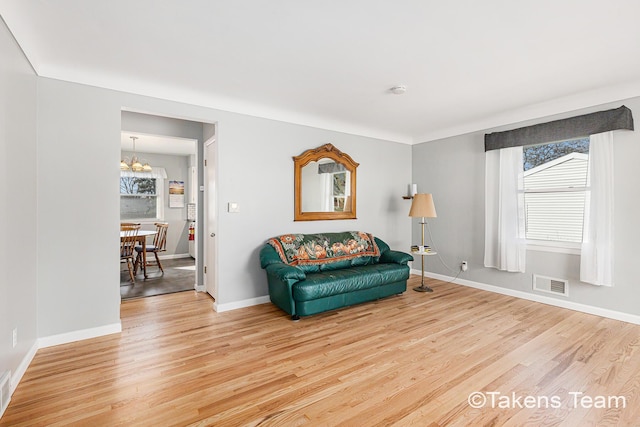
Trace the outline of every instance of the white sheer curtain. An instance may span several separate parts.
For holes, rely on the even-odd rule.
[[[613,168],[613,131],[590,136],[588,179],[587,185],[591,188],[586,198],[582,245],[581,249],[580,280],[591,284],[605,286],[613,286],[613,215],[614,203]]]
[[[522,188],[523,176],[523,150],[522,146],[486,151],[485,205],[485,253],[484,266],[512,272],[525,272],[526,248],[524,218],[524,205],[522,194],[518,192]]]
[[[321,173],[322,185],[322,189],[321,212],[333,212],[333,173]]]

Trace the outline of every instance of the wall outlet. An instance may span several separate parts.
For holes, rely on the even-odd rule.
[[[460,267],[461,271],[467,271],[468,267],[467,261],[462,261]]]
[[[14,349],[17,345],[18,341],[18,331],[16,327],[14,330],[13,328],[12,339],[12,345]]]

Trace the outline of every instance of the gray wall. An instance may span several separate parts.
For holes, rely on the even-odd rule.
[[[410,181],[410,146],[173,102],[44,78],[40,78],[38,96],[38,187],[39,237],[37,242],[39,283],[38,292],[39,336],[46,336],[119,323],[118,259],[117,254],[119,214],[118,164],[120,155],[121,108],[208,123],[218,123],[218,167],[218,304],[230,304],[267,295],[266,276],[259,266],[258,251],[267,238],[280,233],[332,231],[355,229],[372,232],[396,248],[405,250],[409,247],[410,223],[407,214],[409,206],[402,198]],[[342,221],[293,222],[293,156],[329,142],[358,161],[358,220]],[[91,243],[91,257],[83,257],[83,263],[74,262],[74,252],[79,256],[85,252],[86,241]],[[232,201],[239,203],[241,213],[226,213],[226,204]],[[70,157],[86,161],[73,168],[64,168]],[[72,184],[72,190],[61,192],[59,182]]]
[[[111,163],[120,157],[120,110],[113,107],[119,103],[112,92],[93,88],[90,92],[78,85],[67,85],[58,81],[38,78],[38,217],[37,226],[39,231],[36,245],[38,256],[38,331],[41,338],[64,333],[119,324],[118,260],[119,198],[119,169],[112,168]],[[67,167],[70,160],[73,166]]]
[[[638,194],[638,162],[640,158],[640,132],[616,131],[615,136],[615,208],[615,288],[593,286],[579,281],[580,256],[555,253],[527,251],[526,273],[508,273],[484,267],[484,180],[485,172],[484,133],[516,128],[527,125],[617,107],[623,104],[632,109],[637,123],[640,117],[640,97],[555,116],[421,144],[413,146],[412,155],[413,181],[418,184],[419,192],[433,192],[438,217],[429,220],[438,251],[449,266],[455,269],[463,259],[469,261],[469,270],[459,277],[468,280],[534,294],[532,287],[532,273],[571,280],[569,301],[630,314],[640,314],[640,281],[633,267],[639,254],[638,245],[640,241],[640,223],[637,218],[640,205]],[[454,277],[434,256],[425,260],[425,269],[432,272]],[[413,242],[419,241],[420,231],[419,226],[415,220],[412,227]],[[564,301],[568,298],[539,293],[543,295]]]
[[[357,229],[370,232],[386,241],[392,248],[405,250],[409,248],[410,222],[407,216],[409,205],[402,199],[410,179],[410,146],[263,119],[228,114],[220,120],[218,129],[219,183],[218,199],[221,204],[219,219],[219,298],[221,303],[243,300],[267,294],[266,278],[259,266],[258,252],[267,237],[290,232],[319,232]],[[294,210],[293,158],[310,148],[314,148],[330,142],[340,150],[348,154],[361,165],[357,168],[357,220],[293,222]],[[232,214],[225,211],[227,202],[237,202],[240,206],[240,213]]]
[[[165,169],[167,174],[167,178],[164,182],[163,194],[164,216],[163,221],[168,223],[166,252],[159,254],[162,256],[181,255],[188,254],[188,230],[190,222],[186,220],[187,216],[187,211],[188,195],[190,191],[189,172],[189,156],[184,156],[137,152],[138,157],[147,161],[154,167],[161,167]],[[185,186],[185,207],[181,208],[169,208],[169,181],[174,180],[183,181]],[[155,220],[151,221],[140,221],[142,230],[155,230]],[[122,155],[131,158],[132,152],[123,151]]]
[[[37,338],[36,292],[37,288],[37,277],[36,273],[37,257],[35,243],[37,238],[36,227],[36,120],[37,78],[2,20],[0,20],[0,98],[0,172],[3,183],[0,190],[0,374],[9,369],[15,375],[20,364],[34,346]],[[18,342],[15,349],[12,344],[12,330],[18,328]]]

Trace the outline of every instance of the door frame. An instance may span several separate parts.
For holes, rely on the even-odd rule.
[[[203,239],[203,268],[204,291],[210,294],[214,299],[214,311],[219,300],[217,253],[218,251],[218,232],[217,227],[218,213],[217,198],[218,164],[217,125],[216,127],[216,133],[207,140],[203,142],[203,160],[201,164],[203,167],[203,185],[204,191],[203,200],[203,230],[199,234]],[[209,178],[208,168],[213,168],[213,183]],[[212,243],[212,248],[209,252],[209,244]],[[214,237],[209,234],[214,232]],[[213,158],[209,158],[210,153]],[[209,223],[213,220],[213,224]],[[213,242],[209,241],[213,238]]]
[[[197,207],[196,218],[195,241],[196,261],[195,259],[196,273],[194,288],[198,292],[206,292],[206,277],[204,274],[204,268],[205,262],[203,261],[206,224],[205,209],[205,189],[206,187],[204,159],[206,148],[205,143],[217,137],[218,129],[218,121],[198,117],[179,115],[154,110],[152,111],[122,105],[120,108],[120,113],[125,112],[123,111],[143,114],[151,116],[196,122],[202,124],[204,130],[207,125],[213,126],[213,136],[204,141],[204,133],[202,139],[198,138],[195,161],[197,172]],[[217,143],[215,146],[215,171],[216,183],[218,180],[217,155]],[[217,284],[218,265],[216,259],[215,268],[215,279]],[[215,192],[214,205],[217,210],[217,194]],[[121,120],[118,134],[123,131]],[[202,274],[202,282],[198,279],[201,272]]]

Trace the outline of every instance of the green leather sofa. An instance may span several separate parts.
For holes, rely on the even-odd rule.
[[[293,262],[285,263],[282,247],[272,244],[272,239],[260,250],[261,267],[266,270],[267,275],[270,301],[289,314],[294,321],[301,317],[374,300],[405,292],[410,269],[407,263],[413,260],[412,256],[403,252],[391,250],[385,242],[368,234],[376,252],[370,252],[361,256],[357,255],[346,259],[322,259],[321,255],[310,264]],[[325,243],[314,247],[335,248],[341,238],[344,242],[344,233],[321,233],[323,234],[288,235],[303,239],[322,239]]]

